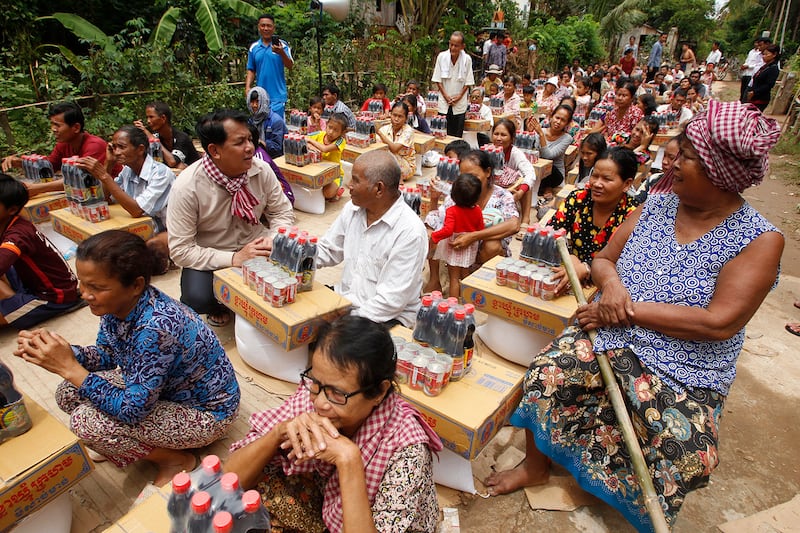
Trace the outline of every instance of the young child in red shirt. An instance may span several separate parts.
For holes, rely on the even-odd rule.
[[[380,102],[382,106],[381,117],[379,118],[387,118],[391,109],[391,104],[386,95],[387,90],[385,85],[382,83],[378,83],[373,86],[372,97],[365,100],[361,108],[361,111],[369,111],[369,104],[374,101]]]
[[[453,183],[450,197],[455,204],[448,207],[445,212],[445,219],[442,228],[432,233],[431,238],[433,243],[437,244],[437,256],[441,256],[447,264],[449,279],[449,297],[459,297],[460,291],[460,280],[467,276],[470,266],[475,262],[479,245],[478,240],[466,246],[461,246],[457,239],[461,234],[477,231],[484,229],[484,221],[481,208],[477,205],[482,189],[481,183],[477,177],[471,174],[461,174]]]

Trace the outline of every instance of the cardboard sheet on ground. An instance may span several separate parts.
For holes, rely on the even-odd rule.
[[[547,485],[524,488],[531,509],[538,510],[569,511],[573,511],[579,507],[599,503],[598,499],[581,489],[576,480],[570,475],[551,476]]]
[[[780,532],[784,533],[800,531],[800,494],[789,501],[744,518],[727,522],[716,527],[724,533],[739,533],[762,532],[767,533]]]

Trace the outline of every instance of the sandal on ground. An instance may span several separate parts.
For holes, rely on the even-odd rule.
[[[516,240],[522,240],[527,232],[529,225],[524,223],[522,223],[518,232],[515,236]]]
[[[785,326],[786,331],[794,335],[799,336],[800,336],[800,323],[787,323]]]
[[[208,324],[213,327],[223,327],[227,325],[231,320],[231,313],[228,311],[224,311],[223,313],[217,314],[207,314],[206,319]]]
[[[793,304],[796,308],[800,309],[800,300],[795,300]]]

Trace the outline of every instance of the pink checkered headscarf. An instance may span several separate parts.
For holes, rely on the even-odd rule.
[[[686,125],[685,132],[698,154],[710,180],[714,185],[722,190],[739,193],[751,186],[760,184],[769,168],[768,152],[777,142],[780,135],[780,128],[775,120],[765,117],[754,105],[737,102],[722,102],[711,99],[708,104],[708,109],[700,112]]]

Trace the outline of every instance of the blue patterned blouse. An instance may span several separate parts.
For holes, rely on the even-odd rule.
[[[152,286],[148,286],[129,315],[123,321],[110,314],[102,315],[96,346],[72,346],[77,359],[90,373],[79,389],[80,395],[106,414],[124,423],[134,424],[143,420],[153,408],[156,401],[169,401],[213,414],[216,420],[222,420],[236,413],[240,398],[240,392],[232,366],[216,336],[193,311]],[[93,372],[117,368],[121,368],[126,388],[119,388]]]
[[[727,262],[733,259],[752,241],[764,232],[779,231],[746,202],[717,226],[695,241],[682,245],[677,243],[674,230],[679,198],[673,194],[648,196],[637,225],[631,234],[617,262],[617,272],[634,301],[659,302],[677,305],[706,308],[714,295],[718,274]],[[629,346],[643,363],[680,394],[684,389],[705,388],[727,395],[736,374],[735,364],[744,342],[744,328],[728,339],[721,341],[692,341],[679,339],[639,326],[626,328],[601,328],[594,344],[596,352]]]

